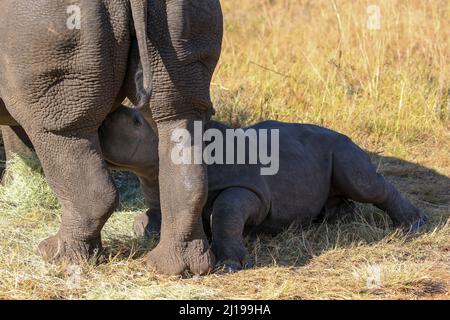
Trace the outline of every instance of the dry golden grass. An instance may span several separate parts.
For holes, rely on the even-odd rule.
[[[449,80],[450,42],[450,3],[445,0],[379,0],[370,2],[343,0],[227,0],[222,2],[226,21],[223,55],[212,87],[218,118],[234,125],[244,125],[263,119],[317,123],[345,133],[371,153],[380,170],[417,205],[431,215],[428,227],[418,235],[402,235],[389,227],[389,220],[379,211],[367,205],[359,206],[356,220],[313,226],[302,231],[289,230],[273,238],[248,239],[248,247],[256,259],[256,268],[228,275],[214,275],[190,279],[157,275],[145,266],[142,255],[156,243],[134,238],[130,226],[136,213],[144,208],[134,180],[124,175],[117,175],[122,197],[121,208],[106,225],[102,238],[111,255],[108,262],[98,266],[84,265],[81,270],[79,287],[71,287],[70,266],[44,264],[36,252],[37,242],[57,231],[60,214],[37,169],[30,171],[18,161],[11,172],[19,177],[0,190],[0,298],[28,299],[73,298],[165,299],[169,298],[332,299],[448,299],[450,286],[450,88]],[[381,7],[381,30],[369,30],[366,26],[368,5],[373,3]],[[380,286],[370,287],[366,283],[379,270]]]

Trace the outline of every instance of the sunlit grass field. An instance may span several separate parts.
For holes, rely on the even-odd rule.
[[[225,299],[449,299],[450,279],[450,2],[445,0],[379,0],[375,1],[327,0],[222,0],[226,26],[222,57],[212,84],[213,99],[217,111],[215,117],[234,126],[242,126],[266,119],[319,124],[347,134],[370,153],[380,172],[384,174],[414,203],[429,214],[431,223],[418,235],[406,235],[394,230],[383,213],[369,205],[359,205],[354,219],[331,224],[319,224],[303,230],[287,230],[279,236],[247,239],[247,245],[256,262],[256,268],[226,275],[215,274],[187,279],[159,275],[145,265],[143,255],[157,243],[136,238],[131,229],[134,216],[145,209],[137,182],[131,175],[114,173],[121,195],[121,205],[107,224],[102,235],[110,256],[107,262],[97,266],[85,265],[79,270],[65,264],[51,265],[43,262],[35,250],[39,241],[55,233],[59,225],[60,211],[57,201],[49,189],[37,164],[17,159],[12,163],[0,191],[0,298],[27,299],[110,299]],[[366,11],[369,5],[378,5],[380,9],[380,29],[373,28],[374,13]]]

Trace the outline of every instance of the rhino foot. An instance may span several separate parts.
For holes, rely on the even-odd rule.
[[[103,251],[100,238],[88,241],[83,241],[67,239],[63,239],[59,234],[57,234],[42,241],[38,246],[38,251],[45,261],[50,262],[58,262],[65,260],[71,263],[92,262],[100,262],[103,257]]]
[[[190,242],[172,243],[162,241],[150,252],[146,256],[147,263],[158,270],[159,272],[170,275],[183,275],[187,276],[192,274],[197,275],[201,275],[208,274],[211,270],[215,260],[214,256],[209,247],[208,241],[201,239],[196,239]]]

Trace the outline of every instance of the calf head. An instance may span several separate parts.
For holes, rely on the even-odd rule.
[[[128,107],[121,106],[107,117],[99,129],[99,135],[102,152],[106,162],[114,169],[131,171],[139,175],[144,175],[148,172],[153,172],[158,166],[158,138],[156,133],[139,111]]]

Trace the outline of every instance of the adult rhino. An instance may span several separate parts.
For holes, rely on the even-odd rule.
[[[163,159],[159,174],[163,217],[161,242],[147,255],[148,262],[164,273],[179,274],[188,271],[198,274],[207,273],[215,262],[202,228],[201,213],[207,195],[207,173],[204,165],[173,165],[169,158],[172,147],[170,132],[177,127],[193,131],[193,120],[206,120],[211,108],[209,89],[211,78],[220,55],[223,29],[222,15],[219,0],[56,0],[17,0],[0,2],[0,100],[6,109],[0,113],[0,124],[21,126],[13,129],[4,128],[7,147],[20,145],[22,136],[28,136],[41,162],[48,182],[56,194],[63,208],[62,222],[57,234],[41,242],[38,249],[46,260],[65,258],[74,261],[89,259],[102,249],[100,231],[117,205],[117,191],[102,159],[97,130],[106,116],[126,98],[140,106],[147,119],[154,124],[159,136],[159,157]]]

